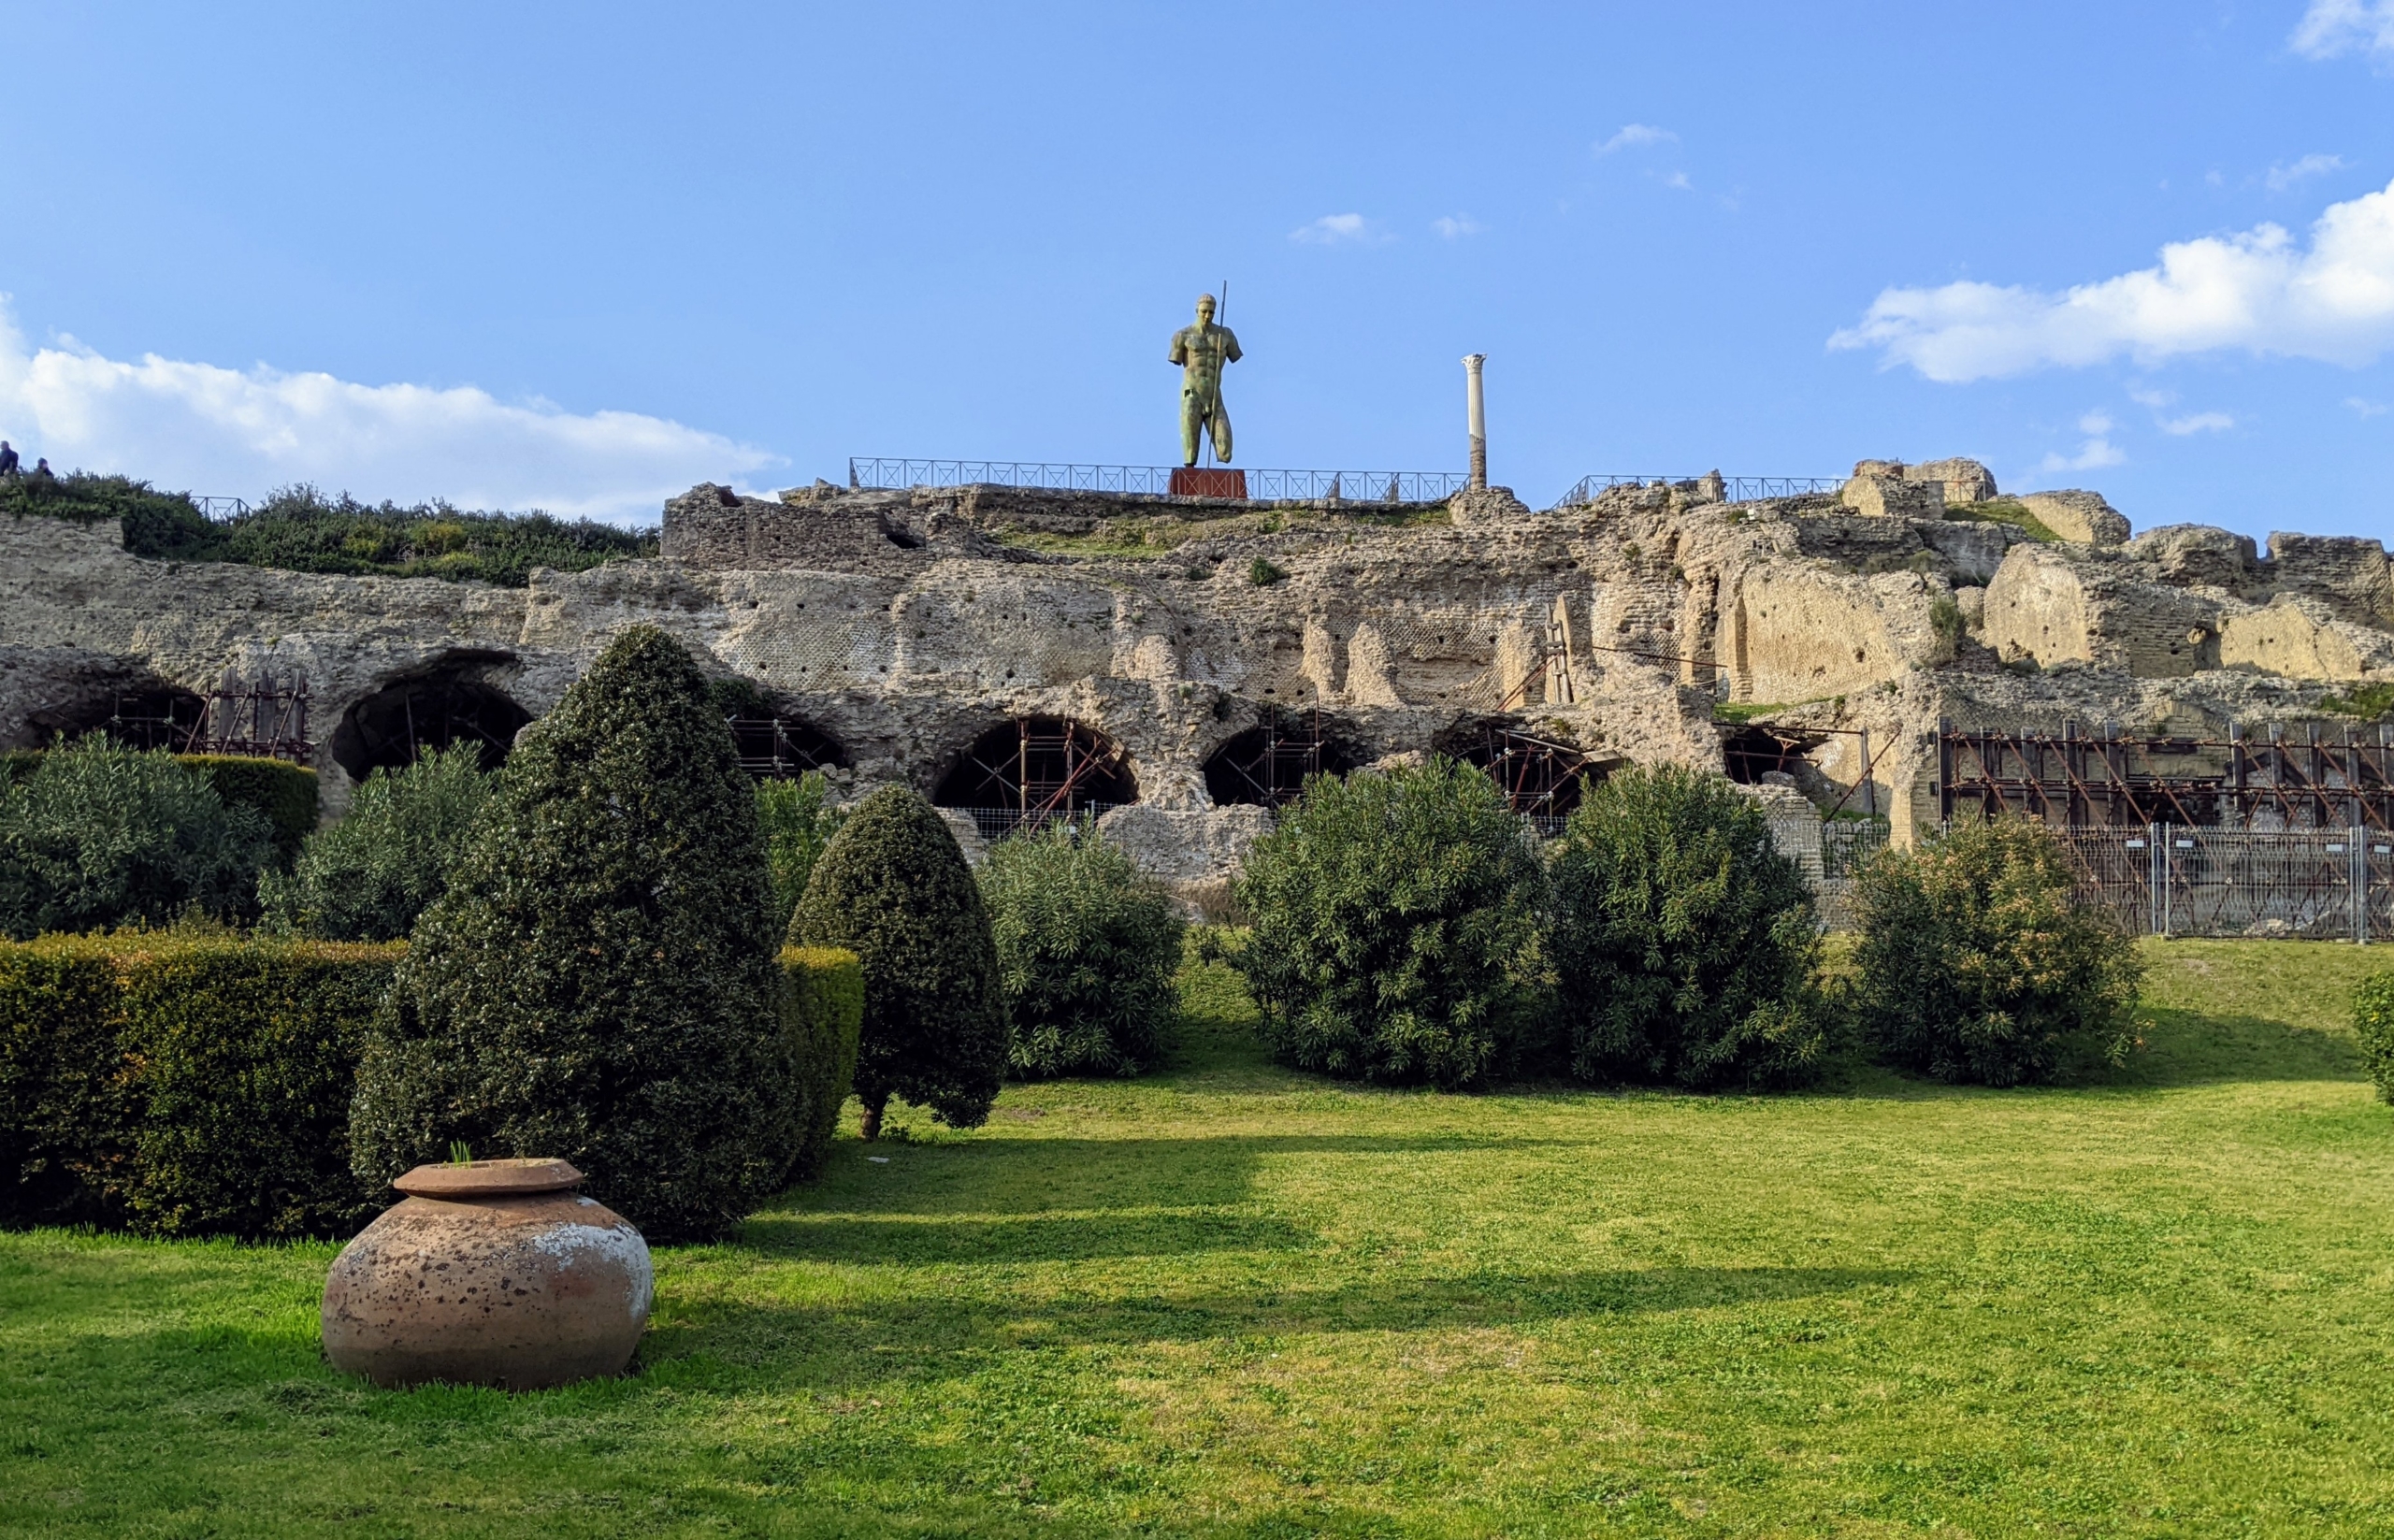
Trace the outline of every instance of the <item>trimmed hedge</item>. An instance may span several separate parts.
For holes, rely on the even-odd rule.
[[[278,866],[288,869],[309,835],[316,830],[320,816],[319,776],[314,769],[274,758],[211,755],[177,755],[176,759],[209,784],[227,807],[243,806],[253,808],[266,817],[272,830]]]
[[[790,946],[780,951],[779,959],[786,982],[783,1007],[786,1026],[796,1041],[799,1087],[797,1179],[807,1179],[820,1172],[850,1089],[856,1063],[864,1005],[864,980],[860,961],[855,953],[843,948]]]
[[[2365,978],[2355,991],[2354,1024],[2368,1071],[2381,1101],[2394,1104],[2394,971],[2387,971]]]
[[[349,1234],[385,1201],[350,1172],[347,1130],[350,1098],[368,1024],[404,948],[155,932],[0,943],[0,1223],[93,1223],[158,1234],[228,1234],[256,1239]]]

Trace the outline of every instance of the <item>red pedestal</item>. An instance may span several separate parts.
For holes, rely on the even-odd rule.
[[[1172,471],[1169,486],[1171,496],[1225,498],[1245,500],[1247,495],[1243,469],[1221,468],[1177,468]]]

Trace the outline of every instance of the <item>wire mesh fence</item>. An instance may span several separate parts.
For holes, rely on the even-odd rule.
[[[2131,933],[2195,937],[2276,937],[2361,942],[2394,938],[2394,836],[2368,829],[2237,830],[2157,823],[2142,828],[2070,828],[2062,832],[2076,863],[2080,899],[2108,913]]]
[[[1103,814],[1122,804],[1107,802],[1084,802],[1072,809],[1031,809],[994,807],[944,808],[940,811],[970,819],[983,842],[992,843],[1014,837],[1036,833],[1059,823],[1092,827]]]
[[[856,489],[893,490],[991,485],[1012,488],[1171,497],[1173,467],[1036,462],[852,457],[849,462],[849,486]],[[1451,497],[1468,485],[1468,476],[1462,472],[1244,468],[1247,498],[1258,501],[1436,502]]]

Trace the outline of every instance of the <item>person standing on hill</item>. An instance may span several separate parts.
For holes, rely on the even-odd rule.
[[[20,474],[21,460],[19,454],[6,439],[0,439],[0,478],[15,477]]]

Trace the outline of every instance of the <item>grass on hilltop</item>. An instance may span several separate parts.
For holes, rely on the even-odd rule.
[[[1758,1099],[1547,1089],[1469,1097],[1351,1089],[1281,1072],[1256,1058],[1238,982],[1217,964],[1184,971],[1185,1035],[1176,1064],[1148,1080],[1010,1087],[988,1129],[959,1135],[900,1110],[896,1141],[839,1144],[826,1179],[753,1219],[741,1244],[660,1252],[656,1318],[631,1378],[547,1393],[372,1392],[321,1363],[314,1309],[332,1247],[143,1243],[49,1232],[0,1236],[0,1532],[46,1534],[380,1535],[1404,1535],[2381,1534],[2393,1509],[2394,1113],[2371,1099],[2344,1018],[2351,983],[2394,954],[2316,943],[2154,943],[2142,1052],[2126,1072],[2057,1090],[1949,1089],[1858,1068],[1814,1094]]]

